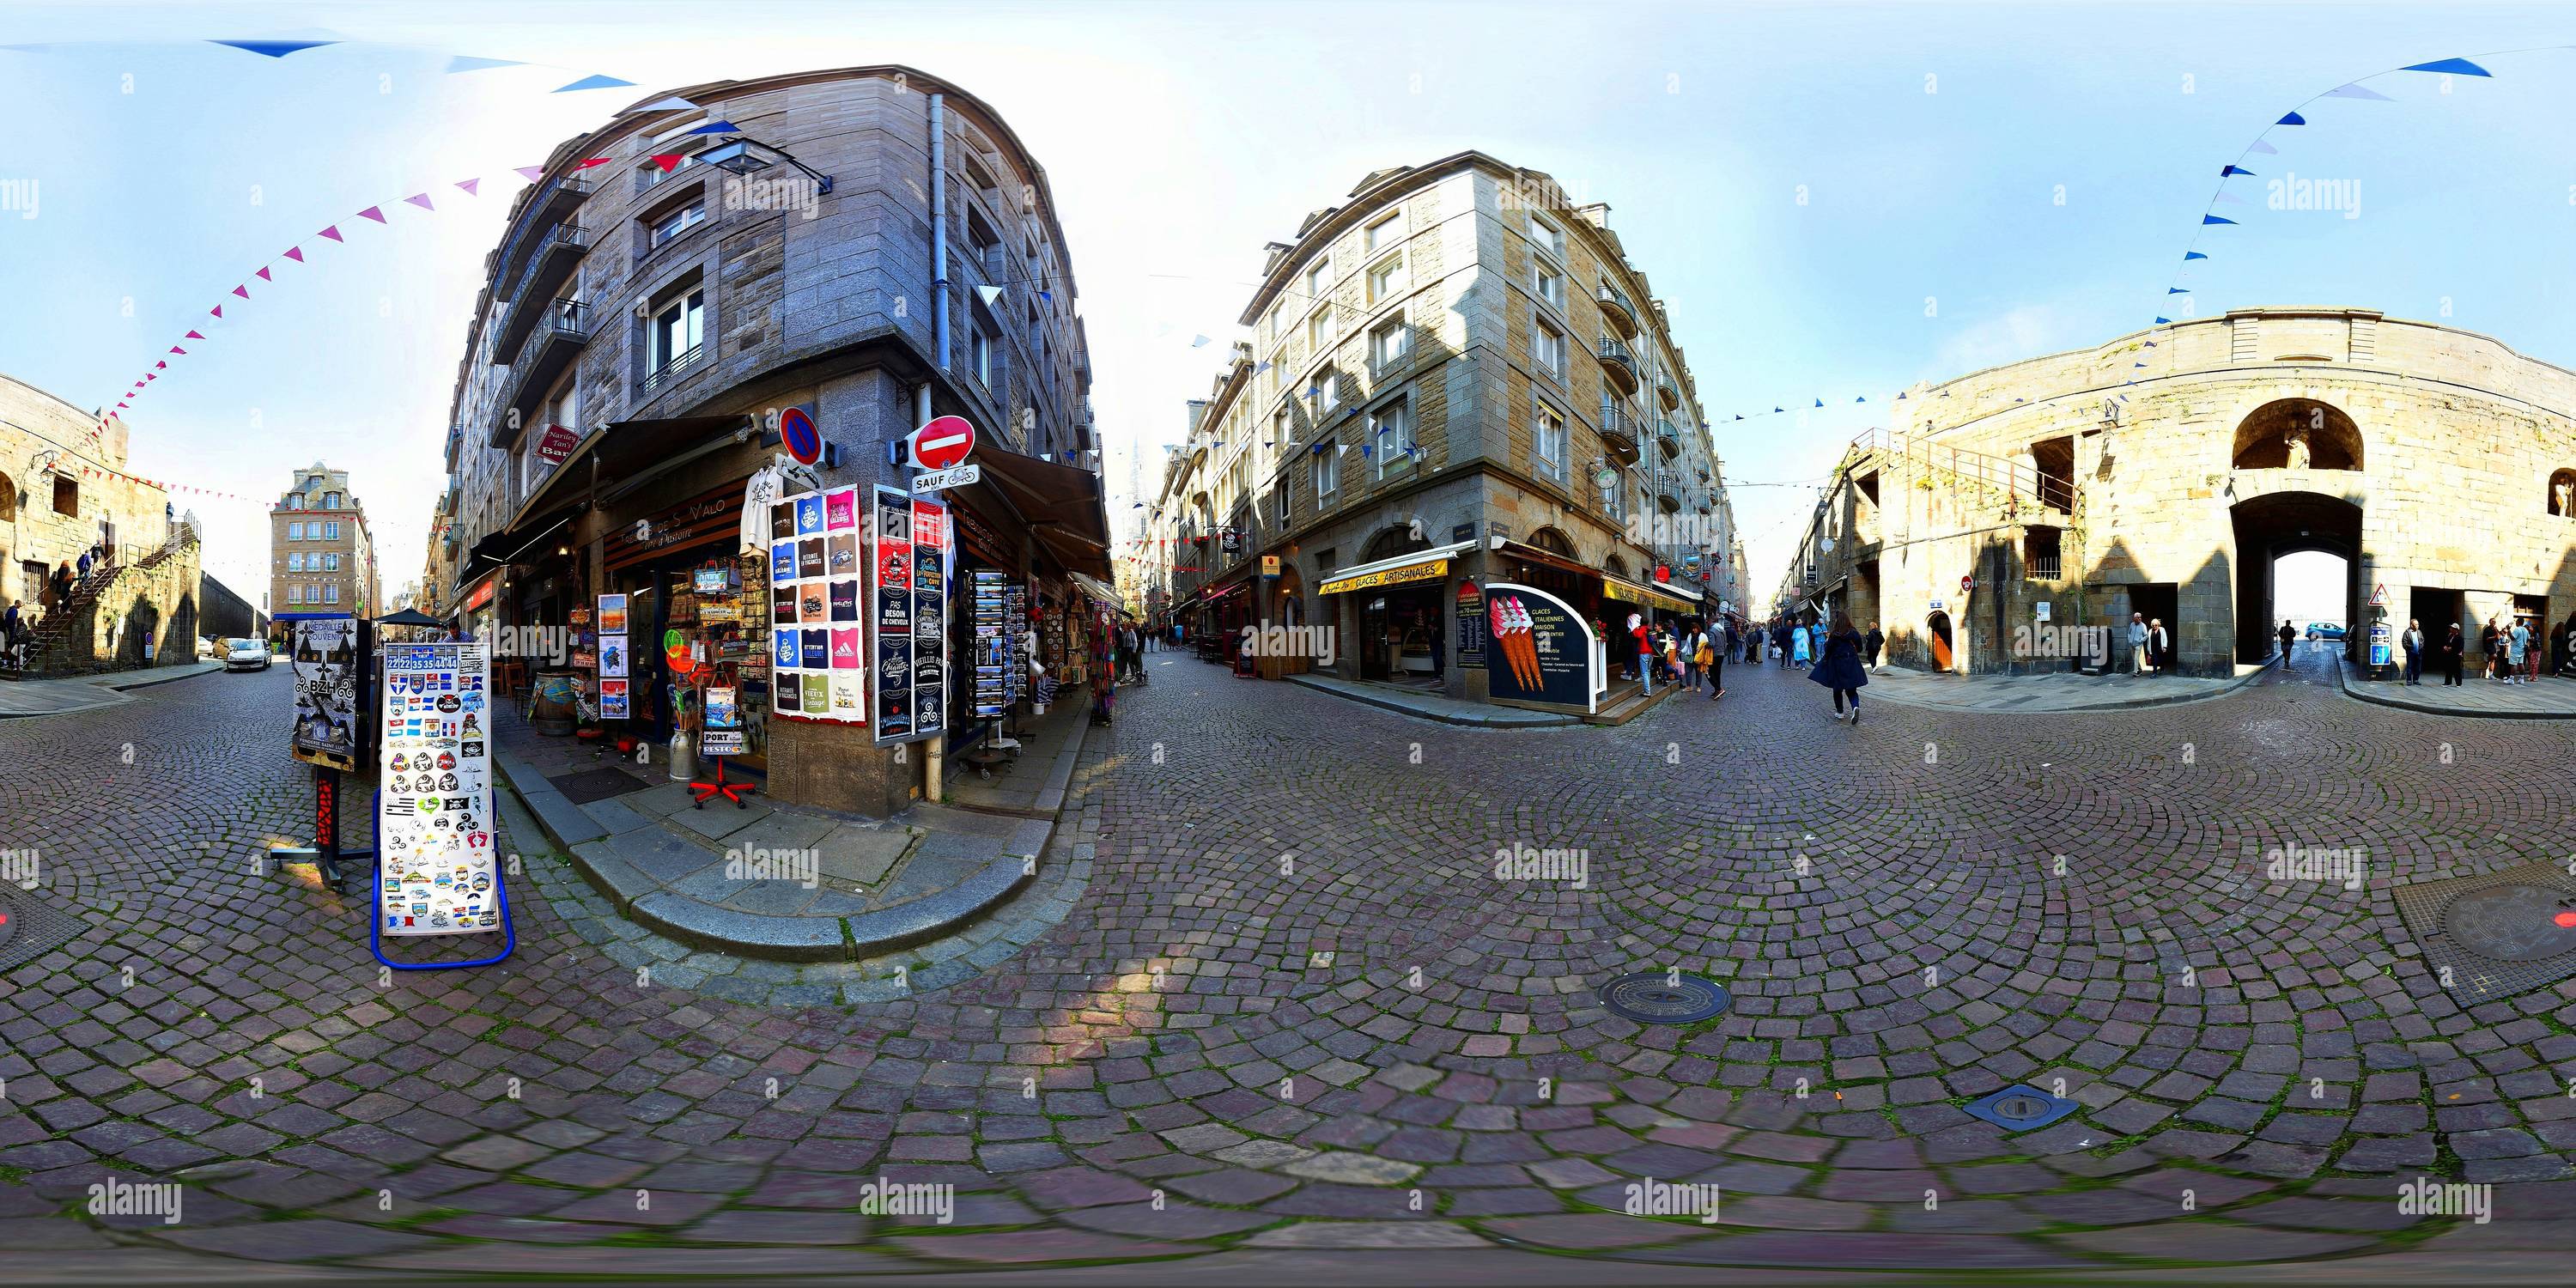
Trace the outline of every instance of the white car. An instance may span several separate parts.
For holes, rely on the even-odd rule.
[[[227,671],[254,669],[264,671],[269,668],[271,660],[270,652],[263,641],[247,638],[234,638],[224,641],[222,657]]]

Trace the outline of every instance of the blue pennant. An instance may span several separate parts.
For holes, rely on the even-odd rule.
[[[634,83],[600,74],[596,74],[563,86],[552,92],[559,93],[585,90],[622,87],[632,87]]]
[[[274,58],[280,58],[307,49],[340,43],[335,41],[266,41],[244,40],[215,40],[210,42]]]
[[[2204,260],[2208,259],[2208,255],[2196,251],[2186,252],[2184,259],[2186,263],[2193,260]]]
[[[2288,126],[2304,126],[2307,122],[2300,113],[2294,111],[2289,113],[2279,120],[2275,125]]]
[[[2209,214],[2205,214],[2202,222],[2204,226],[2213,225],[2234,225],[2237,221]]]
[[[2244,175],[2256,178],[2255,173],[2232,164],[2223,166],[2222,173],[2222,178],[2237,175]]]
[[[2491,78],[2492,74],[2478,65],[2461,58],[2450,58],[2404,67],[2399,70],[2438,73],[2448,73]]]

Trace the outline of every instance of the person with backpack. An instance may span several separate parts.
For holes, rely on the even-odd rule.
[[[1706,630],[1701,633],[1697,644],[1712,702],[1724,695],[1723,672],[1726,658],[1732,644],[1723,619],[1712,619]]]

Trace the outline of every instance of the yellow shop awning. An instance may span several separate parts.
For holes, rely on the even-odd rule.
[[[1445,578],[1451,558],[1474,547],[1475,541],[1465,541],[1385,559],[1339,571],[1323,580],[1315,593],[1330,594]]]
[[[1605,574],[1602,576],[1604,597],[1674,612],[1687,613],[1695,611],[1696,606],[1688,599],[1654,588]]]

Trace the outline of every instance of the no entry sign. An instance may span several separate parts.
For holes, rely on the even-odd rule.
[[[916,467],[927,470],[945,470],[963,462],[975,446],[976,431],[969,421],[959,416],[940,416],[920,427],[911,435],[911,453]]]

